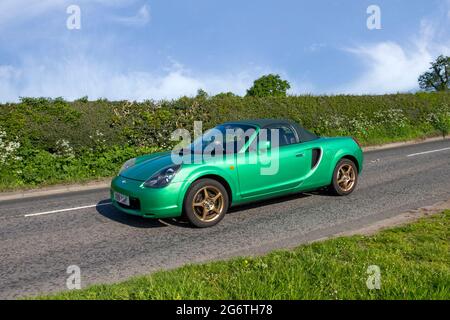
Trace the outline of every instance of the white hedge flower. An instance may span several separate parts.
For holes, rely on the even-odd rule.
[[[70,146],[70,142],[67,140],[63,139],[56,141],[56,153],[61,156],[69,157],[73,157],[75,156],[73,148]]]
[[[15,154],[20,147],[20,142],[14,141],[8,141],[7,138],[7,134],[3,129],[2,131],[0,127],[0,165],[4,165],[8,163],[12,160],[14,160],[18,161],[20,157],[16,157]]]

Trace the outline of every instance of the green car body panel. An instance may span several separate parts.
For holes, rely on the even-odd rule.
[[[363,161],[363,153],[360,147],[352,137],[318,137],[308,141],[302,141],[278,147],[279,171],[273,175],[261,175],[261,168],[265,166],[256,159],[256,163],[252,163],[249,158],[258,156],[258,152],[249,152],[248,147],[258,134],[262,126],[258,121],[250,120],[235,122],[241,124],[249,124],[256,129],[255,133],[244,147],[236,153],[205,162],[183,164],[166,187],[154,188],[144,186],[145,181],[160,170],[172,164],[171,152],[163,152],[146,155],[137,158],[133,166],[123,171],[111,181],[111,199],[114,206],[118,209],[129,214],[152,218],[163,218],[178,217],[182,215],[184,200],[189,188],[194,181],[203,178],[211,178],[219,181],[224,186],[228,193],[231,206],[270,198],[293,193],[310,191],[331,185],[334,170],[338,162],[345,157],[354,162],[359,173],[362,169]],[[129,207],[119,204],[114,197],[115,191],[130,198],[131,203]],[[270,148],[266,154],[270,159]],[[277,120],[280,122],[288,120]]]

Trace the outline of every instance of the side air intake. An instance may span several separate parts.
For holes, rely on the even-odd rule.
[[[312,150],[312,161],[311,168],[315,168],[317,165],[321,156],[321,149],[320,149],[317,148]]]

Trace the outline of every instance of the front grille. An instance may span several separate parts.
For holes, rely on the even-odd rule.
[[[129,206],[123,205],[125,204],[118,203],[118,205],[126,209],[136,210],[140,210],[141,206],[140,205],[140,200],[138,198],[130,197],[130,204]]]

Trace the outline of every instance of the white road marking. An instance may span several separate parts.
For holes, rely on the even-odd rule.
[[[83,206],[79,207],[63,209],[56,210],[43,212],[29,214],[25,214],[24,217],[31,217],[35,216],[46,215],[56,213],[71,211],[79,210],[84,209],[91,208],[99,206],[104,206],[113,204],[110,202],[106,203],[104,203],[92,205]]]
[[[420,155],[432,153],[437,152],[448,150],[450,150],[450,147],[446,148],[440,149],[434,150],[433,150],[417,153],[407,155],[407,157],[410,157]]]

